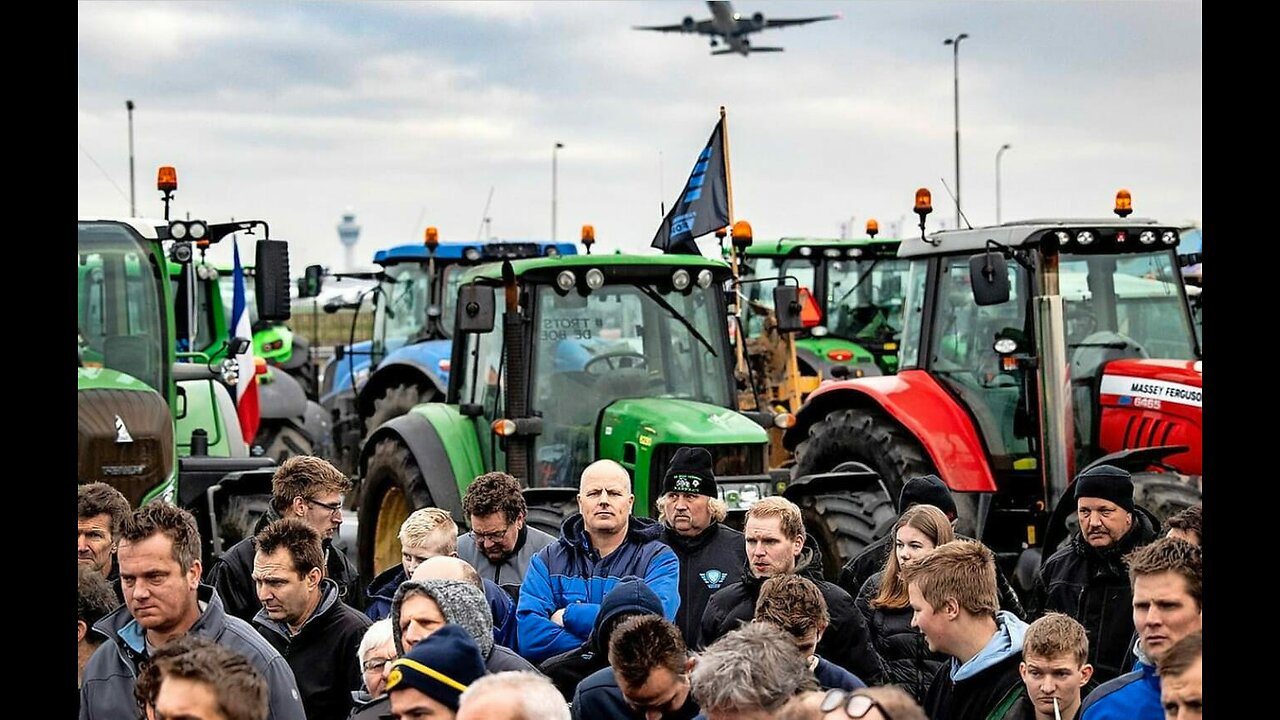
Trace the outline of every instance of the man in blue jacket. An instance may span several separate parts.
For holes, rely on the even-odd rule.
[[[673,621],[681,602],[678,590],[679,562],[673,551],[659,540],[663,529],[651,519],[630,517],[635,496],[630,491],[630,476],[619,463],[602,459],[588,466],[582,473],[578,497],[579,513],[564,520],[558,541],[540,550],[532,559],[521,588],[517,610],[517,635],[521,654],[535,664],[548,657],[578,647],[589,637],[605,594],[625,575],[639,576],[662,600],[664,617]]]

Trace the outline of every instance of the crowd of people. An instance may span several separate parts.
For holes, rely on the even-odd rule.
[[[1046,555],[1025,597],[1018,597],[985,544],[955,534],[956,504],[937,476],[913,478],[896,499],[899,515],[887,537],[848,562],[834,583],[823,577],[821,553],[793,502],[774,495],[749,507],[741,532],[726,525],[710,454],[703,448],[681,448],[667,468],[655,520],[635,515],[628,472],[612,460],[595,461],[580,476],[577,513],[565,519],[558,538],[530,527],[520,482],[503,472],[486,473],[468,485],[461,519],[432,506],[413,512],[399,529],[402,563],[363,580],[333,540],[351,482],[323,458],[290,457],[274,471],[271,506],[254,532],[204,569],[197,523],[189,512],[163,501],[132,509],[121,493],[103,482],[79,488],[79,717],[83,720],[345,720],[445,718],[464,720],[729,720],[865,718],[869,720],[1146,720],[1201,718],[1201,510],[1198,504],[1162,522],[1134,502],[1133,479],[1121,468],[1095,464],[1072,484],[1080,530]]]

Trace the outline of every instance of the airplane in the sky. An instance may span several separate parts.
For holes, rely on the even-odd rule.
[[[712,56],[736,53],[746,56],[753,52],[783,52],[783,47],[763,47],[751,45],[748,35],[765,29],[791,26],[841,18],[840,14],[815,17],[767,19],[761,11],[747,17],[735,12],[728,0],[709,0],[707,4],[711,10],[712,18],[704,20],[696,20],[688,15],[680,24],[657,26],[634,26],[634,29],[670,32],[693,33],[710,36],[710,46],[716,48],[722,40],[727,47],[711,51]]]

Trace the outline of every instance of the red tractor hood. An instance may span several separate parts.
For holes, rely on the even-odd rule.
[[[1099,387],[1101,418],[1098,443],[1106,453],[1137,448],[1168,445],[1188,445],[1191,451],[1169,456],[1166,461],[1188,475],[1202,474],[1202,361],[1127,359],[1106,363]]]

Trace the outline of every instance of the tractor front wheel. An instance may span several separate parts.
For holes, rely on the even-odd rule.
[[[418,404],[430,401],[436,396],[433,388],[427,388],[414,384],[399,384],[385,389],[382,396],[374,400],[374,409],[366,424],[367,433],[371,434],[384,423],[405,414],[413,407]]]
[[[889,532],[897,518],[893,504],[881,490],[848,492],[818,493],[797,498],[807,532],[813,535],[822,552],[824,575],[834,582],[845,562],[858,554],[878,538]]]
[[[1163,525],[1169,517],[1184,509],[1201,502],[1201,492],[1178,475],[1169,473],[1139,472],[1132,475],[1134,490],[1134,503],[1152,512]]]
[[[369,459],[362,485],[359,509],[358,540],[359,567],[362,577],[370,579],[385,569],[401,562],[401,549],[398,537],[400,527],[409,514],[418,509],[434,505],[420,467],[408,447],[400,439],[390,438],[379,442]]]
[[[578,512],[577,502],[573,499],[557,502],[551,502],[535,505],[529,505],[527,509],[526,520],[527,525],[547,533],[553,537],[559,537],[564,519]]]

